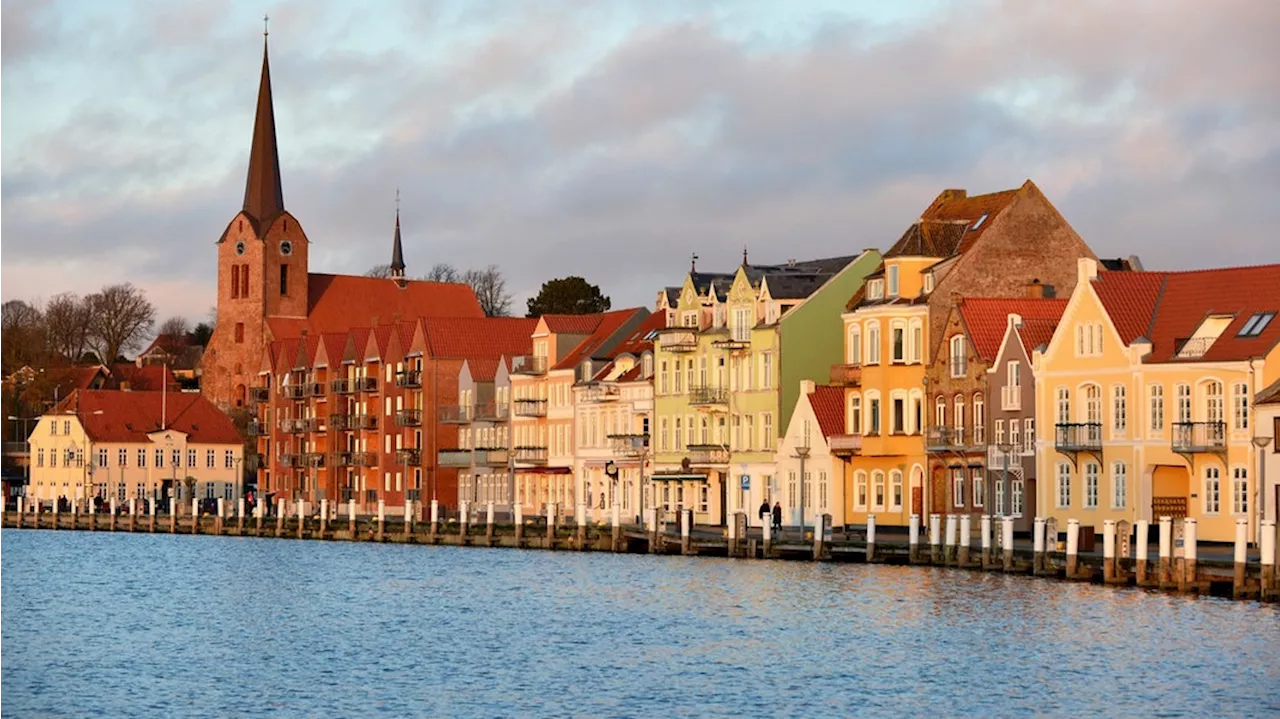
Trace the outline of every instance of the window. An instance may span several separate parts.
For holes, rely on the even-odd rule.
[[[867,332],[868,336],[867,343],[867,363],[875,365],[880,363],[880,352],[879,325],[873,322],[868,324]]]
[[[1011,512],[1013,516],[1018,517],[1022,516],[1024,509],[1024,493],[1025,489],[1023,480],[1015,479],[1012,483]]]
[[[952,477],[953,505],[958,508],[965,507],[964,496],[964,471],[960,468],[952,468],[951,473]]]
[[[885,508],[885,501],[886,497],[885,490],[885,476],[882,471],[876,470],[872,472],[873,509],[877,511],[883,511]]]
[[[1070,504],[1070,465],[1064,461],[1057,464],[1056,485],[1056,508],[1062,509],[1069,508]]]
[[[1015,452],[1021,446],[1020,441],[1020,425],[1016,419],[1010,419],[1009,424],[1009,444],[1012,445]]]
[[[173,449],[171,453],[171,458],[172,466],[176,468],[181,468],[182,464],[181,450],[177,449]]]
[[[985,506],[985,488],[983,470],[975,468],[971,470],[972,476],[972,488],[973,504],[975,508],[980,508]]]
[[[895,326],[891,328],[892,352],[892,362],[897,363],[905,362],[906,358],[905,337],[905,328],[900,326]]]
[[[904,494],[903,475],[901,471],[895,469],[890,472],[890,510],[899,511],[902,509]]]
[[[192,468],[196,467],[197,461],[197,451],[194,449],[187,449],[187,467]]]
[[[867,292],[867,298],[871,300],[880,300],[883,296],[883,280],[873,279],[866,282]]]
[[[1189,385],[1183,384],[1176,385],[1177,411],[1177,421],[1181,423],[1191,422],[1191,389]]]
[[[146,468],[147,453],[145,449],[137,449],[137,467],[142,468]]]
[[[773,385],[773,366],[772,353],[767,352],[762,354],[762,380],[761,389],[772,389]]]
[[[99,448],[97,455],[97,463],[99,467],[108,467],[108,457],[106,448]]]
[[[905,405],[905,399],[900,397],[896,397],[891,400],[892,404],[892,432],[895,434],[904,434],[906,430],[905,425],[906,418]]]
[[[923,288],[925,293],[929,293],[933,292],[935,284],[934,274],[931,272],[924,273],[923,282]]]
[[[237,343],[244,343],[244,323],[239,322],[234,325],[234,341]]]
[[[233,468],[234,464],[234,450],[226,450],[224,453],[224,468],[229,469]]]
[[[1113,435],[1119,436],[1123,436],[1127,427],[1127,412],[1126,389],[1125,385],[1114,385],[1112,389],[1113,406],[1112,423],[1112,429]]]
[[[117,466],[122,467],[127,467],[127,459],[128,453],[127,449],[121,448],[118,451],[117,462]]]
[[[985,444],[985,408],[983,394],[975,394],[973,401],[973,428],[974,426],[973,440],[976,445],[981,445]]]
[[[658,445],[659,451],[667,451],[669,447],[669,426],[667,417],[660,417]]]
[[[1223,389],[1222,383],[1217,381],[1210,381],[1205,386],[1206,410],[1207,420],[1212,423],[1220,423],[1224,422],[1225,416]]]
[[[859,470],[854,474],[854,486],[855,490],[854,499],[854,508],[859,511],[863,511],[867,510],[868,492],[867,475],[865,471]]]
[[[1060,386],[1057,390],[1057,401],[1056,424],[1067,424],[1071,422],[1070,415],[1070,392],[1068,388]]]
[[[37,467],[44,467],[44,460],[45,452],[43,448],[39,448],[37,456]]]
[[[862,422],[861,397],[855,394],[850,396],[850,403],[848,419],[848,428],[847,430],[849,434],[862,434]]]
[[[762,416],[762,427],[764,434],[764,449],[769,450],[773,449],[774,445],[774,440],[773,417],[772,413],[764,413]]]
[[[911,363],[922,363],[922,350],[923,346],[922,323],[918,320],[911,320],[911,329],[910,358]]]
[[[668,362],[664,359],[659,365],[660,368],[658,378],[658,394],[662,394],[664,395],[668,393]]]
[[[240,297],[249,297],[249,269],[247,264],[245,265],[241,265],[240,277],[241,283]]]
[[[231,295],[232,299],[236,299],[240,297],[240,265],[232,265],[231,270]]]
[[[69,420],[68,421],[64,421],[63,426],[63,435],[70,435],[71,431],[71,424]]]
[[[886,268],[887,274],[887,292],[890,297],[896,297],[899,293],[899,272],[900,268],[896,265],[892,265]]]
[[[280,289],[280,295],[284,296],[288,295],[288,273],[289,267],[286,265],[280,265],[280,281],[279,285]]]
[[[1252,315],[1242,327],[1238,333],[1238,337],[1255,337],[1260,335],[1277,313],[1273,312],[1260,312]]]
[[[1024,418],[1024,453],[1029,454],[1034,454],[1035,448],[1035,420],[1032,418]]]
[[[956,335],[951,338],[950,343],[950,376],[954,378],[964,377],[967,372],[967,358],[965,352],[964,339],[963,335]]]
[[[873,435],[879,435],[881,427],[880,410],[880,401],[878,397],[876,398],[869,398],[869,403],[868,407],[869,413],[869,417],[868,434]]]
[[[1220,473],[1218,468],[1213,466],[1207,466],[1204,471],[1203,506],[1203,512],[1206,514],[1217,514],[1220,509]]]
[[[1248,511],[1248,490],[1247,471],[1245,467],[1238,466],[1232,469],[1232,512],[1236,514],[1246,514]]]
[[[934,425],[937,427],[945,427],[946,423],[946,406],[944,397],[940,395],[936,398],[935,405],[935,414]]]
[[[155,467],[160,468],[164,468],[164,454],[163,450],[157,448],[154,453],[155,455]]]
[[[855,324],[850,326],[849,331],[849,337],[847,345],[847,361],[851,364],[861,364],[862,352],[861,332],[859,326]]]
[[[1239,431],[1248,430],[1248,386],[1244,383],[1235,383],[1233,386],[1233,428]]]
[[[206,459],[205,466],[210,469],[215,468],[216,464],[215,457],[215,451],[209,448],[206,452]]]
[[[1098,504],[1099,480],[1099,466],[1095,463],[1087,463],[1085,467],[1085,492],[1084,507],[1088,509],[1096,508]]]
[[[1004,443],[1004,420],[998,418],[994,423],[994,427],[995,441],[996,445],[1000,445]],[[1016,422],[1016,420],[1011,420],[1011,422]]]
[[[1113,462],[1112,469],[1112,509],[1125,509],[1127,502],[1127,465],[1123,462]]]
[[[964,441],[965,413],[965,402],[963,396],[957,394],[954,399],[954,418],[955,436],[954,440],[956,445],[963,445]]]
[[[1152,433],[1159,433],[1163,431],[1164,423],[1164,401],[1163,386],[1158,384],[1153,384],[1149,386],[1149,428]]]

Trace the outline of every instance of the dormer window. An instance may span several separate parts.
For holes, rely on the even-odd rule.
[[[888,295],[891,297],[897,297],[899,294],[899,267],[896,265],[892,265],[887,268]]]
[[[883,298],[883,280],[877,279],[868,281],[867,286],[867,298],[871,300],[878,300]]]
[[[1259,312],[1252,315],[1238,333],[1238,337],[1258,337],[1277,314],[1273,311],[1267,312]]]
[[[935,280],[933,272],[925,272],[923,279],[924,294],[933,293]]]
[[[1205,318],[1197,328],[1191,337],[1185,339],[1181,342],[1176,357],[1182,359],[1191,359],[1203,357],[1234,318],[1230,315],[1213,315]],[[1245,328],[1249,328],[1248,322]]]

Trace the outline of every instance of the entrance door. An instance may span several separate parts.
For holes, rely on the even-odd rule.
[[[722,527],[727,526],[727,496],[728,482],[725,474],[721,473],[719,476],[719,520],[718,525]]]
[[[946,487],[946,473],[943,467],[938,467],[933,470],[931,489],[931,513],[938,514],[946,514],[946,498],[948,494]]]
[[[1190,479],[1189,469],[1183,467],[1162,465],[1155,468],[1152,479],[1152,519],[1158,522],[1160,517],[1186,518],[1188,514]]]

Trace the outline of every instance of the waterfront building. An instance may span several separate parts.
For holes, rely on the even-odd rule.
[[[903,234],[848,304],[844,319],[845,362],[832,368],[831,382],[845,387],[846,432],[831,439],[832,451],[847,460],[847,518],[857,524],[873,513],[881,524],[906,525],[911,514],[948,513],[946,489],[926,481],[926,424],[949,427],[944,416],[929,418],[925,400],[933,390],[924,384],[930,363],[948,361],[946,349],[940,347],[950,308],[961,293],[987,297],[1020,297],[1033,279],[1068,293],[1075,283],[1074,260],[1094,255],[1035,185],[1028,180],[1021,188],[971,197],[963,190],[945,190]]]
[[[776,496],[776,443],[795,407],[801,380],[826,379],[831,364],[840,358],[840,309],[847,297],[861,286],[863,277],[879,262],[879,254],[871,249],[859,255],[768,265],[751,265],[744,251],[743,263],[732,275],[698,273],[696,267],[687,275],[671,310],[670,289],[659,294],[659,307],[676,321],[660,332],[656,348],[655,420],[657,433],[654,480],[660,483],[660,504],[665,510],[694,509],[696,523],[723,525],[729,513],[752,509],[767,496]]]
[[[654,499],[646,494],[653,407],[653,339],[666,322],[666,313],[653,312],[634,328],[630,335],[612,349],[602,348],[581,361],[573,390],[574,422],[576,437],[574,456],[574,473],[588,506],[588,520],[598,522],[609,522],[613,505],[618,503],[623,521],[638,521]]]
[[[467,501],[478,510],[489,502],[493,502],[496,510],[508,515],[512,510],[514,468],[509,440],[511,383],[509,357],[470,359],[463,362],[458,379],[459,405],[439,409],[442,422],[459,424],[459,448],[439,450],[439,466],[459,468],[459,503]]]
[[[217,241],[217,279],[216,327],[201,361],[201,389],[205,396],[224,409],[247,412],[249,388],[254,385],[265,353],[272,342],[348,331],[357,327],[375,327],[431,317],[483,318],[483,312],[471,288],[464,284],[407,280],[397,215],[390,278],[381,278],[311,273],[309,266],[309,239],[296,218],[286,210],[283,196],[268,59],[265,43],[243,207],[230,221]]]
[[[778,498],[764,495],[760,501],[779,501],[784,508],[784,523],[791,526],[817,527],[816,518],[830,513],[833,527],[846,525],[845,502],[844,462],[830,451],[830,438],[844,433],[844,389],[833,385],[817,385],[811,380],[801,380],[799,398],[777,452]],[[750,526],[760,526],[765,521],[760,518],[758,508],[745,507]]]
[[[76,390],[40,417],[29,439],[33,459],[27,495],[47,504],[62,499],[79,502],[82,508],[95,496],[107,500],[114,497],[122,503],[131,498],[166,501],[170,496],[183,501],[192,497],[238,499],[243,491],[241,468],[243,449],[242,438],[231,420],[200,394],[157,391]]]
[[[259,437],[260,456],[259,488],[270,498],[302,499],[309,508],[323,499],[345,503],[355,498],[362,511],[372,512],[380,500],[395,514],[409,501],[424,502],[434,499],[446,507],[457,506],[459,466],[442,450],[462,450],[459,434],[459,374],[464,361],[496,360],[528,351],[534,320],[519,318],[422,318],[412,321],[276,341],[269,345],[258,384],[252,388],[254,418],[248,432]]]
[[[1037,281],[1027,285],[1025,298],[1000,298],[956,297],[949,309],[934,360],[927,365],[925,375],[930,421],[924,437],[933,496],[944,498],[946,513],[973,515],[975,527],[982,514],[1015,516],[1017,531],[1029,530],[1032,517],[1025,511],[1028,476],[1020,471],[1025,457],[1034,457],[1034,425],[1033,402],[1029,399],[1024,417],[1018,381],[1031,372],[1029,363],[1010,360],[1003,365],[1014,381],[999,382],[1014,389],[996,389],[993,372],[1012,315],[1037,325],[1043,321],[1054,327],[1065,306],[1066,299],[1053,299],[1054,288]],[[1012,473],[1011,477],[1005,473],[1006,464]]]
[[[1055,333],[1044,352],[1034,352],[1037,425],[1048,430],[1038,435],[1038,514],[1057,519],[1061,527],[1071,517],[1101,533],[1104,520],[1156,520],[1161,516],[1197,518],[1201,540],[1233,541],[1237,518],[1247,518],[1254,536],[1260,493],[1256,484],[1257,450],[1253,442],[1255,420],[1251,399],[1280,377],[1280,321],[1280,265],[1174,272],[1103,272],[1096,261],[1084,257],[1078,261],[1078,281]]]
[[[1256,420],[1253,441],[1259,453],[1259,484],[1263,495],[1261,504],[1263,520],[1280,521],[1280,379],[1265,387],[1255,398]]]
[[[649,313],[641,308],[582,315],[546,315],[538,319],[531,336],[532,353],[513,357],[511,366],[512,428],[516,499],[525,514],[543,514],[548,503],[554,503],[561,515],[573,517],[579,492],[574,474],[574,385],[580,364],[594,353],[617,346]]]

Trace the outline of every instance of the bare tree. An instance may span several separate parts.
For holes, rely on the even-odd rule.
[[[73,293],[62,293],[52,297],[47,303],[44,312],[46,336],[48,347],[51,351],[73,362],[78,361],[89,344],[90,322],[91,315],[88,298],[83,299]]]
[[[10,300],[2,304],[2,326],[0,332],[3,336],[1,365],[3,365],[3,373],[7,375],[25,365],[34,365],[39,363],[45,353],[44,319],[39,309],[23,300]]]
[[[365,277],[384,278],[391,278],[391,269],[389,264],[381,264],[373,267],[366,271]]]
[[[186,318],[178,316],[167,318],[160,326],[158,332],[158,336],[180,339],[184,338],[191,330],[190,324]]]
[[[427,281],[455,283],[465,281],[463,275],[453,266],[447,263],[436,263],[427,274],[420,279]]]
[[[140,349],[143,340],[150,332],[155,322],[155,310],[143,291],[128,283],[105,287],[99,292],[87,298],[92,310],[89,335],[103,363],[113,362],[123,352]]]
[[[505,280],[497,265],[490,265],[483,269],[472,269],[465,272],[462,277],[462,281],[471,286],[485,315],[490,317],[509,316],[512,297],[507,290]]]

